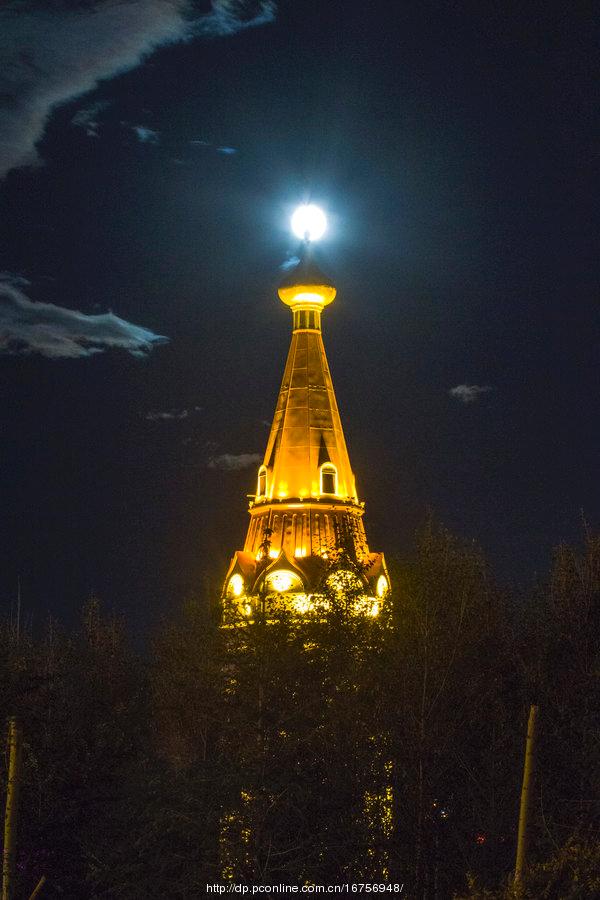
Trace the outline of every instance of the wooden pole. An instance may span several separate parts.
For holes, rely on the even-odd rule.
[[[526,861],[527,853],[531,786],[534,769],[534,759],[536,732],[536,721],[538,710],[537,706],[531,704],[529,714],[522,786],[521,792],[516,859],[515,865],[514,882],[517,886],[521,881]]]
[[[29,900],[34,900],[40,893],[43,887],[46,882],[46,876],[43,875],[40,879],[34,890],[30,895]]]
[[[6,799],[3,859],[2,900],[11,900],[14,896],[14,878],[20,780],[21,744],[21,729],[17,717],[9,717],[9,768]]]

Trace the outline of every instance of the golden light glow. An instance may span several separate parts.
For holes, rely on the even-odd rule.
[[[352,606],[353,612],[357,615],[364,615],[372,617],[375,617],[379,615],[381,608],[381,604],[375,597],[371,597],[363,594],[358,595],[360,596],[355,596]]]
[[[295,304],[302,305],[322,307],[324,304],[324,295],[318,292],[301,291],[301,292],[295,294],[294,299]]]
[[[279,555],[279,551],[273,548],[269,550],[269,557],[276,560]]]
[[[313,204],[305,204],[298,207],[292,215],[291,224],[292,229],[295,235],[301,240],[318,241],[323,235],[327,226],[327,220],[323,210]]]
[[[361,588],[362,582],[356,574],[347,570],[339,570],[333,572],[327,579],[327,584],[337,595],[341,597],[345,594],[354,594]]]
[[[299,577],[292,572],[285,570],[277,570],[269,575],[267,579],[267,583],[270,588],[279,593],[283,593],[290,590],[294,586],[298,586],[300,583]]]
[[[389,587],[387,579],[384,575],[380,575],[377,581],[376,590],[378,598],[383,598],[387,592]]]
[[[283,303],[291,307],[310,308],[321,308],[331,303],[335,299],[336,293],[336,288],[331,285],[299,284],[278,288],[278,294]]]
[[[307,613],[314,608],[314,604],[309,596],[304,594],[302,595],[298,595],[294,600],[294,610],[298,613],[302,615]]]
[[[241,596],[244,588],[244,585],[242,577],[239,573],[236,573],[230,577],[228,588],[229,588],[229,593],[234,596],[237,597]]]
[[[250,616],[252,613],[252,608],[251,604],[248,603],[244,605],[243,609],[244,613],[246,616]]]

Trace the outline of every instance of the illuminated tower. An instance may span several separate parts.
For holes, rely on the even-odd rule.
[[[264,459],[257,473],[256,493],[249,505],[250,519],[244,549],[235,552],[224,584],[224,598],[237,602],[249,617],[258,598],[267,594],[284,594],[294,608],[302,613],[335,569],[339,584],[342,570],[342,581],[363,592],[364,609],[374,615],[390,586],[382,553],[370,553],[363,524],[364,503],[359,501],[321,333],[321,314],[336,296],[336,287],[314,262],[311,245],[306,239],[299,264],[285,276],[278,290],[279,298],[291,308],[293,319],[292,339]]]

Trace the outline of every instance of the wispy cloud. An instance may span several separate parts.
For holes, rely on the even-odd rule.
[[[155,422],[172,421],[180,421],[188,418],[195,413],[198,413],[202,411],[202,407],[196,406],[191,409],[184,408],[182,409],[174,408],[163,411],[150,411],[145,414],[144,418],[149,421]]]
[[[107,102],[103,101],[99,101],[78,111],[71,120],[71,124],[76,127],[83,129],[88,137],[96,138],[98,136],[100,124],[97,116],[111,105]]]
[[[211,0],[212,13],[201,17],[195,21],[193,28],[196,33],[214,36],[235,34],[242,28],[251,27],[268,23],[274,19],[277,4],[271,0]]]
[[[448,393],[452,398],[456,399],[465,404],[468,404],[476,401],[484,394],[493,390],[491,386],[474,384],[470,385],[464,384],[460,384],[450,389]]]
[[[201,139],[193,139],[188,142],[190,146],[195,148],[210,149],[221,155],[232,156],[238,152],[237,148],[231,146],[223,145],[221,146],[215,145],[209,141]]]
[[[38,354],[52,359],[88,357],[105,351],[110,348],[122,349],[135,356],[146,356],[155,345],[167,342],[167,338],[118,317],[111,312],[98,315],[89,315],[50,303],[34,302],[23,292],[28,283],[25,279],[6,273],[0,273],[0,354],[17,355]]]
[[[210,12],[200,13],[200,4],[195,0],[90,0],[84,3],[49,3],[45,0],[9,0],[0,10],[0,168],[0,177],[15,167],[39,162],[35,149],[52,109],[92,90],[100,80],[109,79],[136,66],[159,46],[191,39],[197,36],[210,37],[233,34],[243,29],[273,21],[276,4],[270,0],[212,0]]]
[[[293,268],[299,264],[300,260],[298,256],[292,255],[279,265],[280,270],[287,271]]]
[[[159,143],[159,132],[142,125],[133,125],[129,126],[134,133],[140,143],[148,143],[155,144]]]
[[[233,471],[242,470],[253,466],[259,463],[262,457],[255,453],[246,453],[242,454],[224,454],[210,458],[207,464],[209,468],[227,471]]]
[[[158,421],[167,421],[180,420],[188,418],[190,412],[186,409],[181,410],[155,411],[148,412],[145,416],[146,420],[155,422]]]

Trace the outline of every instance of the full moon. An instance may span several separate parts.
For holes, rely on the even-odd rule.
[[[309,204],[298,207],[293,214],[291,221],[291,226],[294,233],[298,238],[313,241],[319,240],[325,232],[327,223],[326,217],[323,211],[316,205]]]

